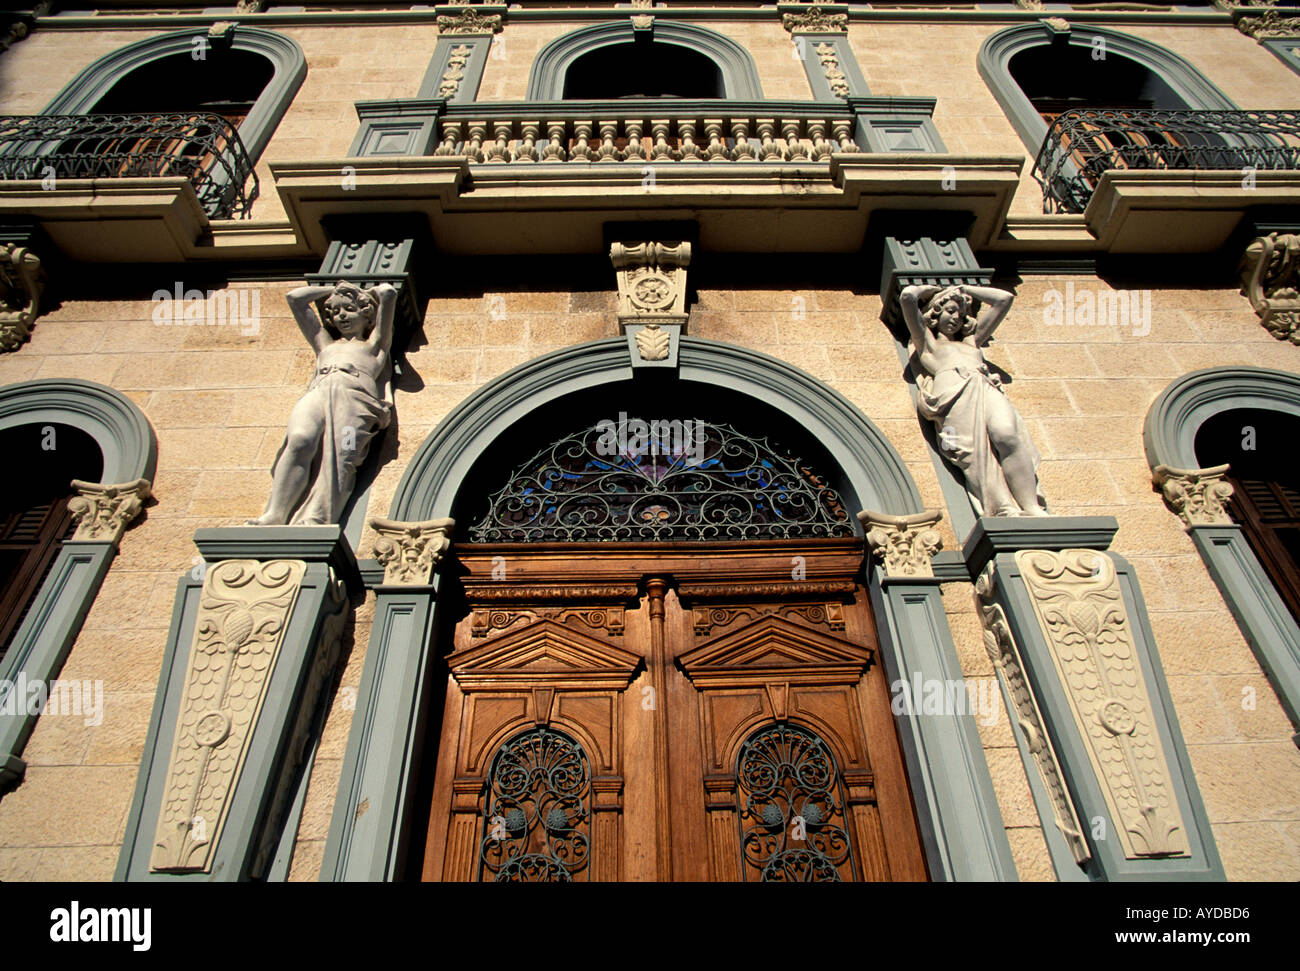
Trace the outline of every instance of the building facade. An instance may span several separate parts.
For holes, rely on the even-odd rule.
[[[10,17],[0,64],[0,433],[13,459],[0,520],[0,878],[7,880],[1295,880],[1300,874],[1300,486],[1290,452],[1300,421],[1300,19],[1283,6],[1235,4],[589,2],[156,5],[123,2],[88,11],[53,3]]]

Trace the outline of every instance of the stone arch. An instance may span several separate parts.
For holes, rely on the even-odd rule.
[[[714,61],[721,73],[725,98],[737,100],[761,100],[763,96],[755,64],[749,53],[737,42],[713,30],[692,24],[656,20],[653,29],[654,42],[690,48],[704,54]],[[578,57],[597,49],[616,44],[633,43],[636,33],[629,21],[580,28],[560,37],[543,48],[532,65],[526,95],[528,101],[562,99],[566,71]]]
[[[1206,525],[1191,523],[1186,527],[1208,570],[1294,726],[1300,730],[1300,628],[1238,525],[1226,523]],[[1152,403],[1143,426],[1146,457],[1153,470],[1162,465],[1176,470],[1194,470],[1200,466],[1195,449],[1196,433],[1207,420],[1222,413],[1245,409],[1273,411],[1300,418],[1300,374],[1249,366],[1224,366],[1193,371],[1173,381]]]
[[[256,163],[307,73],[306,58],[300,46],[292,39],[272,31],[240,25],[233,28],[230,43],[231,49],[259,54],[271,62],[274,72],[248,115],[239,125],[239,135],[250,158]],[[107,54],[89,65],[60,92],[45,109],[44,114],[86,114],[117,83],[138,67],[159,59],[193,51],[194,38],[207,38],[207,27],[197,27],[136,41]]]
[[[980,48],[977,59],[978,70],[1030,153],[1036,156],[1048,131],[1047,124],[1034,108],[1009,70],[1014,56],[1030,48],[1049,45],[1060,36],[1043,22],[1008,27],[989,36]],[[1236,110],[1237,106],[1188,61],[1155,43],[1115,30],[1090,25],[1072,24],[1064,42],[1073,47],[1088,48],[1099,42],[1104,43],[1106,51],[1134,61],[1156,74],[1192,109]]]

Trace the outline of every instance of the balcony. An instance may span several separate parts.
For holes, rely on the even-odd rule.
[[[1084,213],[1107,172],[1112,183],[1121,180],[1120,173],[1196,170],[1234,173],[1233,178],[1220,183],[1240,182],[1242,190],[1252,191],[1263,172],[1293,172],[1300,168],[1300,111],[1146,110],[1075,109],[1063,113],[1051,124],[1032,173],[1042,188],[1044,213]]]
[[[233,125],[220,115],[194,114],[115,114],[0,116],[0,180],[40,180],[45,188],[55,187],[62,180],[147,178],[188,180],[202,209],[210,219],[246,219],[258,194],[258,180],[252,163]]]

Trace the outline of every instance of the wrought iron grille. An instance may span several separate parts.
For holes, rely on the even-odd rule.
[[[1141,109],[1072,109],[1059,115],[1051,125],[1037,157],[1033,174],[1044,192],[1044,212],[1083,213],[1103,172],[1114,169],[1289,170],[1300,168],[1300,111],[1165,110]]]
[[[469,531],[474,542],[690,540],[853,536],[852,522],[838,494],[798,458],[763,438],[746,437],[731,427],[697,420],[644,422],[633,419],[616,423],[609,421],[568,436],[543,449],[517,469],[505,486],[490,499],[487,515]]]
[[[490,768],[484,812],[484,833],[480,854],[479,879],[501,882],[568,882],[584,874],[589,864],[589,801],[591,776],[587,757],[581,746],[564,735],[542,727],[518,735],[501,745]]]
[[[824,882],[855,878],[851,840],[845,828],[843,789],[834,757],[822,739],[812,732],[792,725],[779,725],[756,732],[743,746],[737,760],[737,779],[742,808],[739,819],[744,876],[749,880],[755,870],[761,882]]]
[[[19,179],[74,178],[185,177],[192,182],[201,205],[211,218],[246,218],[259,191],[254,167],[232,123],[219,115],[203,113],[175,114],[113,114],[0,116],[0,179]]]

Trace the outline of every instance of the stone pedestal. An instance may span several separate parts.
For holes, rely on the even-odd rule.
[[[205,562],[180,582],[152,719],[116,876],[118,880],[237,881],[264,876],[285,824],[285,812],[298,785],[322,695],[334,672],[353,597],[361,592],[361,580],[353,554],[338,525],[325,526],[247,527],[199,530],[194,537]]]
[[[1112,517],[987,518],[980,518],[963,547],[990,653],[1008,687],[1039,776],[1050,798],[1054,818],[1043,823],[1059,828],[1087,875],[1100,880],[1223,880],[1224,874],[1173,709],[1137,579],[1126,559],[1106,551],[1119,525]]]

